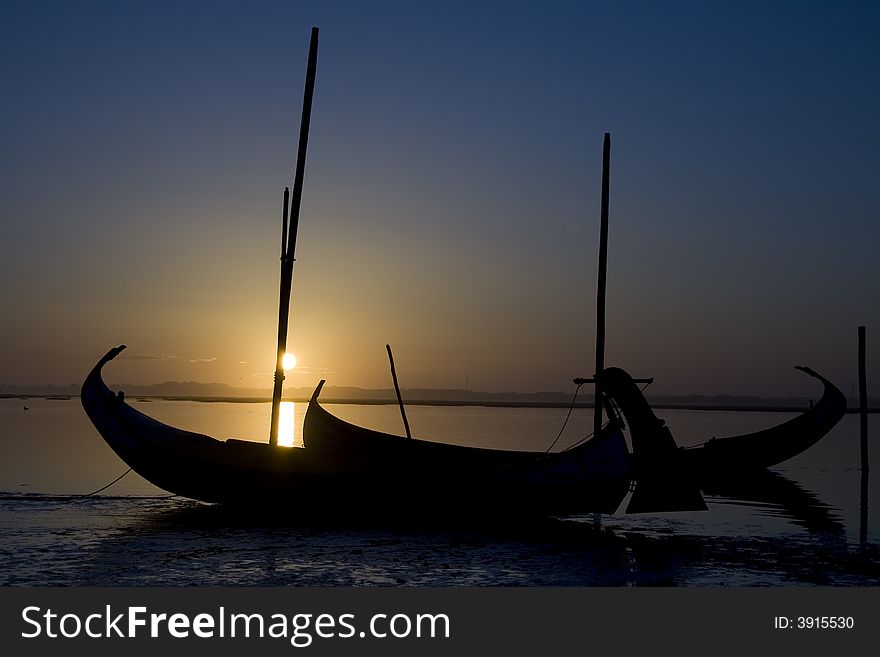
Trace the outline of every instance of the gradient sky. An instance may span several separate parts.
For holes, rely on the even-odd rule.
[[[310,26],[321,27],[317,82],[294,280],[290,344],[301,362],[288,385],[389,386],[384,344],[392,343],[403,387],[461,387],[497,391],[569,390],[572,376],[592,374],[602,134],[613,133],[607,362],[656,379],[655,392],[777,395],[817,393],[815,383],[791,369],[802,362],[829,375],[848,393],[856,376],[856,325],[868,325],[870,378],[880,382],[880,183],[880,5],[874,2],[417,2],[31,2],[0,4],[0,223],[0,384],[78,383],[108,347],[127,342],[129,357],[114,364],[108,379],[133,383],[186,380],[268,388],[274,363],[282,189],[292,178]]]

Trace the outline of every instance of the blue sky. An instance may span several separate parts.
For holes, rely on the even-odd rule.
[[[125,341],[137,356],[116,366],[115,378],[135,383],[177,379],[268,387],[274,358],[281,192],[292,177],[309,28],[321,27],[318,75],[293,293],[291,343],[301,363],[287,383],[387,386],[384,343],[392,343],[404,386],[464,387],[493,390],[565,390],[572,376],[592,374],[601,141],[606,130],[613,138],[607,361],[656,378],[658,391],[777,395],[812,393],[812,383],[790,367],[801,362],[826,373],[847,390],[855,376],[856,325],[875,327],[880,327],[877,209],[880,205],[880,8],[870,2],[676,3],[374,2],[5,2],[0,10],[1,148],[0,285],[5,318],[0,328],[0,383],[40,384],[78,382],[105,348]]]

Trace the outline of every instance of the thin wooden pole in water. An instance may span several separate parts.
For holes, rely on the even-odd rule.
[[[270,444],[277,445],[280,413],[280,402],[284,377],[283,366],[283,357],[286,350],[287,328],[287,319],[289,315],[289,305],[292,280],[292,264],[287,252],[288,213],[289,207],[289,189],[285,186],[283,206],[283,222],[280,281],[279,322],[278,338],[271,414],[270,433]]]
[[[284,374],[283,362],[288,334],[290,296],[296,240],[302,194],[308,137],[316,73],[319,28],[313,26],[311,33],[298,148],[297,160],[289,212],[290,222],[289,229],[282,238],[282,259],[279,313],[278,346],[274,381],[269,441],[271,445],[278,445],[278,429]],[[284,223],[287,228],[287,191],[285,191]]]
[[[596,353],[594,417],[594,434],[598,435],[601,429],[603,417],[602,406],[601,374],[604,369],[605,327],[605,308],[607,260],[608,222],[609,196],[610,153],[611,144],[610,133],[604,133],[603,154],[600,237],[598,273],[597,304]]]
[[[868,524],[868,480],[869,476],[868,443],[867,393],[866,370],[866,326],[858,326],[858,333],[859,338],[858,355],[859,385],[861,463],[860,492],[860,544],[863,548],[867,546]]]
[[[858,326],[858,367],[859,383],[860,427],[861,467],[863,471],[869,471],[868,450],[868,428],[867,405],[866,358],[866,326]]]
[[[863,548],[867,546],[868,542],[868,515],[869,503],[868,495],[869,473],[868,469],[862,469],[860,479],[860,544]]]
[[[386,349],[388,354],[393,382],[407,438],[412,438],[411,433],[404,406],[399,386],[392,352],[390,345],[386,343]]]

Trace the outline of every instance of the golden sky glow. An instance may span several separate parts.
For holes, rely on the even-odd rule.
[[[880,326],[877,297],[880,189],[873,178],[880,167],[880,87],[876,84],[877,4],[775,5],[757,18],[753,6],[731,3],[722,14],[710,4],[533,3],[502,12],[491,3],[257,3],[200,8],[198,3],[57,3],[20,3],[0,24],[8,65],[2,73],[0,211],[0,385],[78,384],[106,349],[124,342],[130,348],[106,371],[109,381],[136,384],[194,380],[268,391],[276,364],[281,192],[292,179],[310,26],[321,27],[321,42],[296,256],[288,344],[299,360],[286,374],[285,386],[345,385],[384,389],[391,385],[384,345],[392,344],[401,386],[503,391],[571,390],[573,376],[592,376],[602,134],[612,132],[606,363],[657,379],[653,391],[775,395],[813,393],[813,383],[791,368],[809,364],[846,389],[853,378],[856,325]],[[880,369],[880,349],[869,349],[869,371]]]

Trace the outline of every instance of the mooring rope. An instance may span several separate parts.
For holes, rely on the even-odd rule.
[[[132,471],[132,468],[130,468],[121,475],[109,483],[102,487],[85,495],[77,496],[83,498],[92,496],[105,490],[122,479],[124,477]]]
[[[107,484],[98,489],[86,494],[74,495],[59,495],[39,493],[24,495],[0,495],[0,500],[7,501],[26,501],[30,502],[49,501],[71,501],[83,499],[93,496],[105,490],[122,479],[132,471],[131,467],[119,476]],[[152,496],[147,495],[127,496],[121,496],[121,498],[142,500],[159,499],[167,499],[179,496],[176,494],[168,494],[170,495]],[[120,495],[116,497],[112,496],[102,498],[105,499],[119,499]]]
[[[578,384],[573,397],[572,401],[565,419],[563,423],[562,427],[554,440],[551,444],[545,451],[546,454],[553,448],[558,441],[565,429],[573,411],[579,391],[583,384]]]

